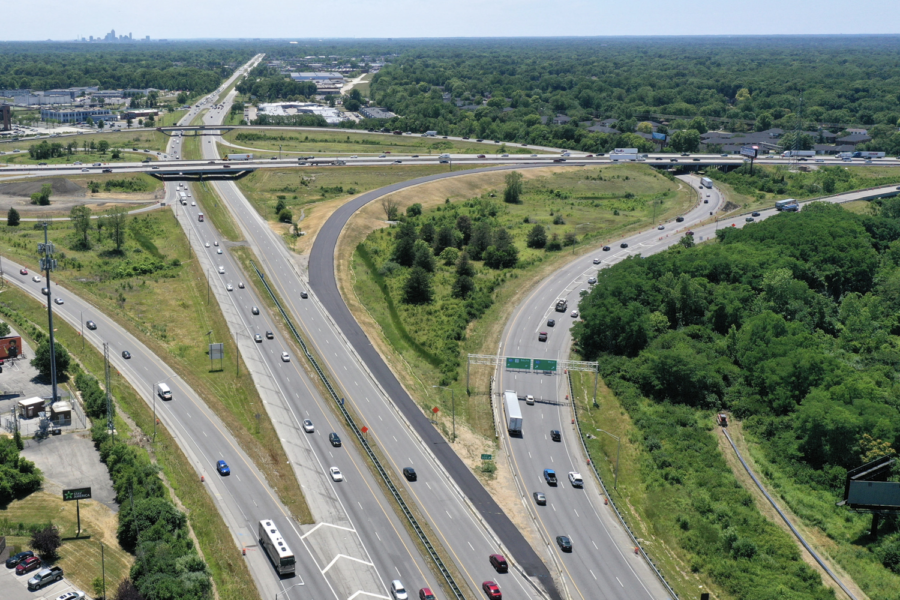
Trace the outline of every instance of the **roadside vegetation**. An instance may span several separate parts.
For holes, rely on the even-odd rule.
[[[160,132],[143,130],[126,132],[68,135],[56,138],[37,140],[24,139],[0,144],[0,150],[9,153],[16,149],[22,151],[15,154],[7,154],[2,157],[3,163],[20,164],[41,162],[56,163],[70,163],[78,160],[95,162],[101,159],[97,157],[104,157],[104,162],[119,160],[125,162],[146,159],[156,160],[155,152],[164,150],[168,138]],[[117,149],[122,156],[113,160],[112,154]],[[132,149],[153,151],[150,153],[134,153]]]
[[[481,143],[417,136],[400,136],[342,130],[330,131],[309,131],[267,130],[262,128],[258,130],[238,130],[227,133],[222,137],[227,141],[238,145],[262,150],[304,153],[332,153],[352,155],[379,155],[383,153],[433,155],[444,153],[489,154],[523,154],[542,153],[546,151],[525,148],[508,147],[503,144]],[[231,148],[235,152],[241,151]]]
[[[752,598],[762,583],[770,590],[777,578],[785,588],[819,597],[807,568],[797,566],[797,549],[788,550],[788,539],[747,515],[739,516],[749,496],[738,488],[715,447],[711,418],[713,411],[727,410],[740,420],[762,472],[783,502],[811,528],[817,528],[838,547],[829,553],[871,599],[889,600],[900,586],[900,532],[895,519],[883,519],[876,538],[868,533],[872,518],[838,507],[847,470],[883,456],[895,456],[900,439],[900,417],[893,395],[898,336],[895,282],[900,276],[900,199],[874,202],[875,214],[860,215],[826,203],[811,204],[798,214],[785,214],[745,228],[719,231],[719,241],[691,249],[690,239],[676,249],[644,259],[630,259],[598,273],[598,283],[581,302],[582,321],[572,328],[577,350],[584,358],[599,360],[602,376],[636,426],[632,440],[644,455],[644,489],[653,492],[654,504],[673,506],[653,526],[672,532],[680,547],[692,554],[691,567],[706,574],[737,598]]]
[[[178,372],[217,413],[279,494],[280,498],[300,522],[310,522],[311,517],[299,484],[290,472],[274,467],[287,461],[280,442],[263,408],[256,389],[242,365],[240,375],[236,374],[234,360],[236,348],[221,312],[208,292],[207,275],[199,269],[180,227],[169,210],[132,217],[122,215],[96,220],[87,219],[81,208],[76,206],[77,218],[70,222],[56,222],[50,229],[50,239],[55,243],[59,266],[55,280],[88,300],[135,335]],[[0,238],[7,249],[6,254],[33,269],[36,265],[34,251],[39,240],[43,242],[43,231],[21,227],[0,230]],[[224,342],[227,360],[223,368],[210,366],[206,343],[210,340]],[[257,421],[256,413],[264,415]]]
[[[404,367],[396,365],[398,371],[416,373],[410,384],[423,404],[439,406],[450,415],[449,394],[436,394],[430,385],[453,386],[457,397],[456,415],[485,437],[494,435],[490,416],[480,395],[467,396],[465,388],[465,353],[493,353],[500,329],[521,291],[560,262],[569,260],[574,251],[636,227],[649,227],[655,209],[658,218],[674,216],[690,207],[697,197],[686,186],[642,165],[621,165],[596,168],[549,168],[472,175],[478,183],[469,183],[465,177],[406,190],[366,208],[352,219],[343,245],[355,244],[348,290],[362,305],[354,310],[362,321],[373,320]],[[383,229],[385,220],[400,221],[393,227]],[[361,228],[364,241],[349,232]],[[358,219],[366,219],[369,225],[352,224]],[[341,269],[344,258],[341,250],[337,261]],[[428,189],[439,185],[434,195]]]
[[[155,546],[156,552],[146,555],[137,572],[131,571],[128,576],[138,584],[144,578],[147,597],[172,597],[201,598],[194,593],[206,589],[203,580],[211,575],[220,598],[258,598],[254,582],[238,549],[234,547],[231,535],[203,484],[199,480],[192,465],[163,425],[157,427],[156,444],[150,443],[154,427],[153,414],[146,402],[116,370],[111,371],[111,393],[115,402],[114,421],[117,434],[115,443],[106,437],[104,412],[100,410],[105,396],[90,373],[104,373],[103,355],[89,345],[82,346],[80,332],[62,320],[56,320],[56,343],[68,349],[80,361],[71,368],[78,389],[82,392],[86,407],[94,416],[94,437],[104,442],[107,462],[120,500],[126,492],[130,503],[131,484],[121,478],[131,472],[134,478],[144,482],[144,489],[135,492],[135,499],[144,494],[156,499],[152,504],[161,511],[155,515],[169,518],[146,531],[145,542]],[[26,337],[35,342],[47,338],[41,323],[46,322],[46,308],[30,296],[14,288],[7,288],[0,297],[0,311]],[[76,581],[93,592],[94,598],[99,595],[99,549],[91,542],[92,537],[77,541],[65,540],[60,550],[60,561],[71,561]],[[106,550],[108,564],[107,593],[112,594],[134,559],[122,549],[118,540],[127,530],[122,530],[121,523],[103,522],[96,538],[112,546]],[[174,541],[168,535],[183,527],[183,516],[161,501],[167,496],[166,488],[170,488],[187,510],[191,531],[197,539],[207,564],[203,567],[189,554],[193,544],[183,531]],[[41,494],[22,499],[25,507],[28,502],[42,502]],[[59,522],[71,532],[71,514]],[[162,469],[162,481],[151,478],[157,466]],[[116,580],[110,579],[118,563],[122,577]],[[181,569],[172,569],[172,561],[181,555]],[[155,522],[151,508],[151,518],[142,522],[148,526]],[[165,589],[177,591],[177,595],[165,595]],[[150,575],[156,568],[165,570],[154,576]],[[149,453],[152,464],[147,463],[145,451]],[[66,547],[74,543],[71,555]],[[42,522],[28,528],[43,527]],[[126,419],[118,410],[128,414]],[[153,555],[163,560],[154,561]]]

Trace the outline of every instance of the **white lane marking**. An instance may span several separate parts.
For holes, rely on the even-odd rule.
[[[597,579],[597,577],[596,576],[590,568],[589,571],[594,578],[596,581]]]
[[[592,539],[591,541],[593,545],[594,545],[595,549],[599,550],[598,546],[596,544]]]
[[[623,585],[621,581],[617,576],[616,579],[620,584],[624,589],[624,583]]]

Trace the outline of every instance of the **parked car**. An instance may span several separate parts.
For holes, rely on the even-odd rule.
[[[37,557],[32,555],[32,556],[25,558],[18,563],[15,568],[17,575],[21,575],[40,569],[42,564],[41,560]]]
[[[11,568],[15,567],[28,558],[35,556],[33,551],[23,551],[9,557],[6,561],[6,567]]]

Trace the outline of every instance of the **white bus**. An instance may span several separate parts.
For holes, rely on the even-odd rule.
[[[277,528],[272,520],[261,520],[259,523],[259,540],[279,574],[285,575],[294,573],[296,560],[294,555],[290,550]]]

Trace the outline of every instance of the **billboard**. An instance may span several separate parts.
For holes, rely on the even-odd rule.
[[[900,483],[894,482],[868,481],[850,481],[845,504],[852,508],[873,509],[895,509],[900,508]]]
[[[21,353],[22,345],[21,336],[7,336],[9,337],[0,338],[0,359],[13,358],[17,357]]]
[[[506,369],[514,369],[531,370],[531,359],[525,358],[518,358],[506,357]]]
[[[224,343],[214,343],[209,345],[209,354],[211,359],[223,359],[224,355]]]
[[[740,151],[741,156],[746,156],[752,158],[756,158],[758,155],[758,146],[743,146]]]
[[[655,133],[651,133],[652,140],[661,141],[665,141],[667,138],[666,134],[653,132]]]
[[[63,489],[63,500],[67,501],[87,499],[91,499],[91,490],[90,486],[85,488]]]

